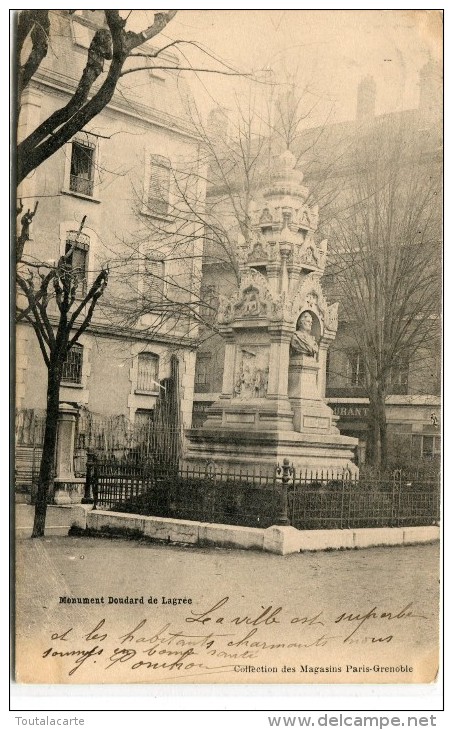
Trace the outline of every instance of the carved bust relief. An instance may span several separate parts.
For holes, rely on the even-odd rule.
[[[312,334],[313,316],[307,309],[300,315],[297,325],[297,329],[292,338],[291,343],[291,348],[294,354],[302,354],[313,357],[317,356],[319,348],[316,339]]]

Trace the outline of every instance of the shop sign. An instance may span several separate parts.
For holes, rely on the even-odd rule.
[[[366,419],[368,415],[368,411],[369,407],[368,404],[335,403],[331,405],[334,415],[347,419]]]

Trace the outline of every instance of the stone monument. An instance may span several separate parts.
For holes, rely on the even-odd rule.
[[[355,474],[358,468],[352,463],[357,439],[341,435],[335,424],[337,419],[325,399],[327,350],[336,335],[338,303],[329,305],[324,297],[320,281],[326,264],[327,240],[317,242],[318,207],[307,205],[308,189],[302,185],[302,174],[295,168],[295,157],[288,150],[279,157],[270,185],[262,191],[262,198],[253,211],[251,241],[239,244],[240,286],[230,297],[221,298],[217,319],[218,327],[225,341],[225,351],[222,394],[209,409],[203,427],[188,431],[187,463],[199,466],[211,461],[223,468],[259,469],[270,472],[286,456],[296,469],[342,473],[346,469]]]

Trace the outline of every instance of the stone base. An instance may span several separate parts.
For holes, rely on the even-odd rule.
[[[56,478],[54,482],[54,495],[53,500],[56,505],[74,504],[80,504],[84,495],[85,479],[83,478],[70,478],[66,479]]]
[[[358,442],[356,438],[333,433],[327,434],[314,433],[250,431],[246,433],[233,431],[229,429],[210,429],[204,428],[187,430],[188,447],[185,458],[186,466],[204,468],[208,462],[213,462],[220,469],[243,470],[265,474],[273,474],[277,464],[281,464],[286,457],[296,470],[321,475],[335,476],[348,469],[353,476],[358,475],[358,467],[353,463],[354,449]]]
[[[292,398],[290,399],[294,413],[294,429],[298,432],[307,434],[320,433],[325,435],[330,434],[338,435],[340,432],[335,424],[338,419],[334,416],[333,411],[322,399],[304,399]]]
[[[288,398],[267,398],[244,400],[221,397],[207,410],[207,419],[203,427],[210,429],[226,429],[246,431],[253,430],[268,430],[293,431],[293,413]]]

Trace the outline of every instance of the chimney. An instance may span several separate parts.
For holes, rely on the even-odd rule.
[[[440,111],[442,103],[442,97],[443,93],[442,84],[442,74],[440,66],[431,59],[421,68],[419,84],[420,91],[419,110],[426,112],[431,112]]]
[[[358,85],[357,100],[357,109],[356,118],[358,121],[371,120],[375,115],[376,93],[376,84],[373,77],[369,75],[363,78]]]

